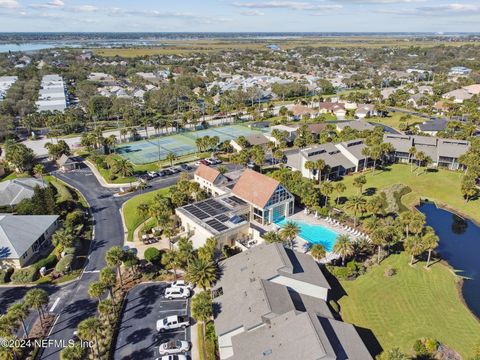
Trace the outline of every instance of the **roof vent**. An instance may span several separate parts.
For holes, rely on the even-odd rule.
[[[273,349],[267,349],[269,350],[265,350],[262,354],[263,356],[267,356],[271,355],[273,351],[271,350]]]

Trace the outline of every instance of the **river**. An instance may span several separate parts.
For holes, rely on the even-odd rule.
[[[476,225],[473,221],[465,219],[443,209],[439,208],[438,209],[434,203],[424,202],[417,208],[426,215],[427,224],[434,228],[440,239],[438,248],[436,249],[443,259],[447,261],[458,273],[458,274],[467,278],[464,282],[462,289],[463,297],[467,305],[476,316],[480,319],[480,227]]]

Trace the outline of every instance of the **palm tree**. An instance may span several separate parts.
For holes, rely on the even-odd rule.
[[[18,324],[15,318],[10,315],[7,314],[0,317],[0,338],[3,338],[12,336],[13,332],[17,330],[18,328]]]
[[[120,136],[122,137],[124,141],[126,141],[126,137],[128,133],[128,130],[126,128],[122,128],[121,130],[120,128]]]
[[[174,272],[174,278],[176,281],[177,277],[177,269],[181,268],[182,263],[179,255],[177,251],[173,250],[172,250],[165,252],[161,258],[161,262],[165,267],[168,270],[173,270]]]
[[[414,260],[416,256],[418,256],[424,252],[425,248],[421,238],[418,236],[410,236],[405,240],[404,245],[406,251],[411,255],[410,266],[413,266]]]
[[[15,321],[20,322],[22,326],[24,334],[24,336],[27,336],[28,334],[26,326],[25,321],[29,315],[30,312],[24,301],[21,301],[14,304],[8,308],[7,315],[12,317]]]
[[[386,237],[387,235],[384,228],[380,227],[376,229],[371,233],[371,240],[373,244],[377,246],[377,262],[379,265],[381,258],[381,251],[384,247],[386,244]]]
[[[113,301],[109,299],[104,299],[106,300],[100,301],[99,300],[98,307],[99,314],[107,318],[109,323],[113,323],[112,320],[111,315],[115,310],[115,305]]]
[[[318,261],[326,256],[326,251],[324,246],[320,244],[315,244],[311,247],[310,251],[311,255]]]
[[[293,243],[294,239],[298,236],[300,232],[300,228],[297,223],[296,223],[292,221],[288,221],[284,227],[280,230],[280,236],[287,242],[288,242],[290,247],[293,248]]]
[[[45,171],[45,167],[41,164],[37,164],[33,167],[33,171],[35,175],[41,178],[41,179],[43,183],[43,176]]]
[[[408,152],[409,154],[409,161],[411,165],[411,172],[413,172],[413,165],[415,156],[417,152],[416,148],[414,146],[410,147],[410,148]]]
[[[281,237],[279,233],[274,231],[269,231],[263,234],[263,236],[265,242],[270,243],[284,243],[285,241],[285,239]]]
[[[23,350],[17,338],[9,335],[2,338],[4,339],[5,343],[10,345],[10,343],[14,346],[0,346],[0,359],[5,360],[16,360],[21,359],[23,354]]]
[[[100,271],[99,278],[100,282],[108,289],[110,296],[113,302],[115,302],[114,294],[113,292],[113,288],[115,287],[117,280],[117,275],[115,271],[111,268],[109,267],[105,267]]]
[[[123,158],[116,161],[113,166],[114,173],[119,174],[123,177],[127,177],[131,176],[134,172],[134,169],[132,164],[126,159],[123,159]]]
[[[166,156],[166,160],[169,161],[171,167],[172,165],[173,167],[173,162],[178,159],[177,155],[172,152],[169,152]]]
[[[202,259],[196,258],[188,265],[186,273],[186,279],[192,283],[199,286],[204,290],[210,287],[212,283],[216,280],[217,276],[216,266],[212,262],[206,261]]]
[[[346,191],[346,185],[342,182],[340,182],[335,185],[335,191],[336,191],[338,195],[336,201],[337,206],[338,204],[340,199],[340,195],[344,192]]]
[[[193,318],[198,321],[202,323],[203,331],[204,336],[202,337],[202,341],[205,342],[205,325],[212,316],[213,312],[212,301],[210,293],[206,291],[203,291],[198,294],[192,298],[191,305],[191,313]],[[203,348],[205,352],[205,343]],[[206,358],[206,356],[203,357]]]
[[[427,262],[425,268],[429,268],[430,264],[431,256],[432,251],[438,246],[439,239],[437,235],[436,236],[434,232],[430,231],[425,234],[422,238],[423,245],[426,250],[428,251],[428,255]]]
[[[95,282],[89,283],[88,294],[91,298],[97,298],[99,302],[100,301],[102,296],[105,292],[106,291],[106,287],[105,284],[104,284],[99,281]]]
[[[73,246],[75,241],[75,237],[69,229],[64,228],[58,230],[54,233],[52,237],[52,241],[55,246],[61,246],[62,250]]]
[[[149,207],[146,203],[142,203],[137,206],[137,212],[140,216],[142,219],[146,219],[146,218],[149,213]]]
[[[365,185],[367,181],[365,176],[364,175],[360,175],[362,176],[355,177],[353,181],[353,186],[357,188],[358,190],[359,195],[362,194],[363,190],[363,186]]]
[[[357,227],[358,215],[364,213],[365,211],[366,201],[363,196],[359,195],[351,197],[345,204],[345,209],[350,210],[353,212],[354,220],[354,227]]]
[[[320,159],[319,159],[314,162],[314,167],[318,172],[318,183],[320,184],[322,176],[322,171],[326,168],[326,164],[324,160]]]
[[[118,270],[117,271],[120,281],[121,286],[123,287],[123,283],[122,278],[120,266],[122,265],[122,263],[124,256],[124,251],[118,246],[114,246],[109,249],[105,255],[105,260],[108,266],[110,267],[114,267]]]
[[[352,243],[348,235],[342,235],[338,236],[335,244],[333,250],[333,252],[338,254],[341,256],[342,260],[342,266],[344,266],[346,257],[352,256],[354,252],[354,248]]]
[[[320,186],[320,191],[325,197],[325,202],[324,206],[328,206],[328,202],[329,196],[333,193],[334,189],[334,188],[331,182],[329,181],[324,181]]]
[[[25,303],[28,308],[33,308],[37,310],[40,320],[41,325],[43,328],[44,308],[48,304],[49,300],[49,296],[45,290],[39,288],[35,288],[28,291],[25,296]]]
[[[60,359],[63,360],[82,360],[86,358],[86,354],[87,348],[83,346],[82,347],[80,343],[76,343],[68,346],[63,349],[60,354]]]
[[[79,323],[78,328],[78,337],[83,340],[88,341],[95,341],[96,347],[97,356],[100,356],[99,343],[98,338],[101,332],[102,328],[101,322],[98,318],[94,317],[89,317]]]

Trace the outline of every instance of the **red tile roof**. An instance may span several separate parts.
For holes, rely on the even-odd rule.
[[[194,174],[212,183],[214,183],[217,178],[220,174],[220,172],[216,169],[206,165],[202,164],[201,163]]]
[[[260,208],[264,208],[267,203],[277,188],[281,184],[276,180],[247,168],[237,182],[232,190],[233,194],[246,201]]]

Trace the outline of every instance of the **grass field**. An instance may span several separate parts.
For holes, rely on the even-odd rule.
[[[406,352],[410,352],[414,341],[421,337],[427,337],[436,339],[450,346],[458,352],[466,359],[473,355],[473,350],[480,340],[480,324],[461,301],[457,288],[456,279],[448,267],[440,263],[434,264],[429,271],[425,270],[422,263],[418,263],[413,268],[408,265],[409,258],[405,253],[398,255],[392,255],[379,265],[371,269],[364,275],[353,281],[346,281],[340,282],[347,294],[339,300],[344,321],[372,330],[384,350],[397,346]],[[385,269],[390,265],[397,270],[397,274],[392,277],[384,276]]]
[[[122,210],[124,215],[125,225],[128,231],[128,241],[132,241],[134,230],[145,220],[138,215],[137,206],[143,203],[150,204],[155,196],[158,194],[167,195],[169,191],[169,188],[164,188],[158,190],[146,193],[136,196],[129,200],[125,203]]]
[[[401,117],[407,115],[399,112],[390,112],[388,117],[374,117],[366,120],[373,122],[380,123],[389,126],[398,130],[400,129],[400,125],[401,123],[400,119]],[[423,123],[426,119],[416,116],[413,115],[411,119],[408,120],[407,124],[412,125]]]
[[[383,170],[376,170],[374,175],[370,172],[366,173],[367,183],[364,187],[363,191],[372,188],[376,194],[382,189],[394,184],[403,184],[409,186],[413,191],[402,198],[402,202],[408,207],[414,206],[418,203],[420,198],[427,198],[435,202],[439,205],[445,206],[469,217],[478,222],[480,222],[479,200],[471,201],[467,203],[463,200],[460,189],[462,173],[439,169],[438,170],[424,173],[422,168],[420,175],[416,175],[410,171],[410,165],[404,164],[395,164]],[[348,176],[343,180],[348,189],[341,195],[348,197],[357,193],[357,189],[353,185],[353,179],[360,175]]]
[[[476,45],[475,43],[469,42],[423,41],[417,41],[412,39],[408,39],[389,37],[307,37],[309,38],[289,39],[276,39],[271,41],[260,39],[252,39],[248,40],[238,39],[220,39],[198,40],[173,40],[163,41],[157,45],[153,45],[149,47],[142,47],[120,48],[115,49],[107,48],[100,48],[94,50],[97,55],[109,57],[117,56],[126,57],[133,57],[163,55],[187,55],[193,53],[207,53],[216,51],[227,50],[249,49],[256,50],[269,50],[265,47],[270,44],[274,43],[286,50],[301,47],[312,47],[316,48],[321,47],[354,48],[358,47],[371,48],[380,48],[385,47],[398,48],[421,47],[429,47],[441,45],[450,46]]]

